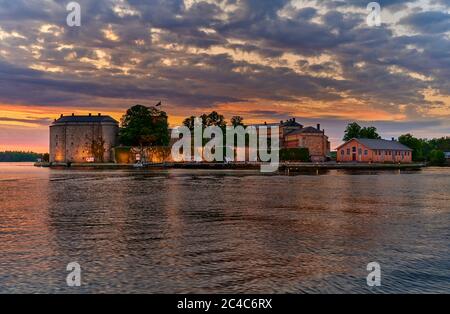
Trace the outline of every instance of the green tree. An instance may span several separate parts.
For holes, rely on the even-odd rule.
[[[219,114],[215,111],[214,111],[209,114],[208,115],[204,114],[201,116],[203,123],[206,127],[213,126],[217,126],[223,129],[226,127],[226,123],[223,115]]]
[[[240,116],[233,116],[230,121],[233,127],[241,126],[245,126],[243,122],[244,118]]]
[[[360,138],[361,127],[358,123],[354,122],[349,124],[348,124],[346,128],[343,140],[346,141],[348,141],[354,138]]]
[[[183,125],[189,128],[191,131],[194,130],[195,116],[191,116],[187,118],[183,121]]]
[[[223,129],[226,127],[226,123],[223,115],[219,114],[215,111],[212,112],[208,114],[203,114],[199,117],[202,121],[202,125],[204,129],[205,128],[211,126],[217,126]],[[191,130],[195,129],[194,128],[195,118],[197,117],[192,116],[187,118],[183,121],[183,125],[187,127]]]
[[[348,124],[346,128],[345,133],[343,140],[348,141],[354,138],[362,138],[375,139],[379,139],[381,138],[379,134],[377,132],[377,128],[372,126],[368,127],[361,127],[358,123],[354,122],[349,124]]]
[[[3,152],[0,152],[0,162],[33,162],[37,161],[38,158],[43,158],[43,156],[45,155],[32,152],[14,151],[7,151]]]
[[[370,127],[363,127],[360,132],[359,137],[360,138],[377,139],[381,139],[381,138],[377,132],[377,128],[372,126]]]
[[[413,161],[425,161],[427,158],[425,151],[425,141],[414,137],[414,136],[408,133],[408,134],[401,135],[398,139],[399,142],[404,145],[412,149],[413,149],[412,157]]]
[[[441,138],[433,139],[429,141],[429,144],[436,149],[440,150],[444,152],[446,151],[450,151],[450,137],[443,137]]]
[[[429,157],[429,161],[431,165],[440,166],[444,165],[446,162],[446,160],[444,152],[440,150],[435,149],[431,151]]]
[[[399,137],[399,142],[414,150],[412,155],[413,161],[426,161],[430,162],[430,164],[438,166],[443,165],[446,163],[444,151],[448,151],[450,147],[450,137],[444,137],[430,140],[417,138],[410,134],[406,134]]]
[[[127,111],[121,120],[121,126],[119,134],[121,144],[128,146],[167,146],[170,140],[169,136],[168,127],[167,114],[163,111],[158,110],[156,107],[148,107],[140,105],[136,105],[127,110]]]

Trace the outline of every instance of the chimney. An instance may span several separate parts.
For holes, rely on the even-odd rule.
[[[267,125],[267,122],[265,120],[264,125]]]
[[[101,113],[98,113],[98,116],[101,116]]]
[[[93,116],[91,115],[93,114],[89,113],[89,117]]]
[[[296,122],[296,118],[293,118],[293,122]]]
[[[74,116],[74,113],[72,113],[72,116]]]
[[[61,118],[65,115],[61,114],[60,117]]]
[[[321,125],[319,124],[317,124],[317,130],[321,131],[319,130],[321,130]]]

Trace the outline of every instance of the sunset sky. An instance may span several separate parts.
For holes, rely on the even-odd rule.
[[[43,152],[48,151],[48,124],[61,114],[104,113],[119,119],[125,110],[133,104],[152,105],[161,100],[173,126],[179,124],[185,117],[215,110],[229,118],[234,115],[243,115],[246,122],[273,122],[295,116],[303,125],[321,124],[329,136],[334,149],[340,142],[346,124],[353,121],[376,126],[383,137],[388,138],[409,132],[421,137],[450,136],[450,0],[378,1],[382,8],[382,25],[369,27],[366,22],[368,1],[246,0],[81,0],[81,27],[69,27],[66,23],[68,1],[54,0],[0,0],[0,150],[16,149]]]

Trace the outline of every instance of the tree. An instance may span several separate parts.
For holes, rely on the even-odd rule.
[[[450,146],[450,138],[446,137],[435,139],[430,140],[426,139],[419,139],[408,133],[400,136],[399,138],[399,142],[407,146],[413,150],[412,157],[414,161],[429,161],[433,165],[440,166],[445,164],[446,162],[444,151],[449,150]]]
[[[343,140],[346,141],[348,141],[354,138],[360,138],[361,127],[358,123],[354,122],[349,124],[348,124],[346,128],[345,133]]]
[[[147,107],[140,105],[136,105],[127,110],[127,111],[121,120],[121,127],[119,133],[120,143],[127,146],[167,146],[170,140],[168,128],[167,115],[164,111],[161,111],[154,107]]]
[[[201,116],[203,123],[206,127],[213,126],[217,126],[223,129],[226,127],[226,123],[223,115],[219,114],[215,111],[213,111],[209,114],[208,115],[204,114]]]
[[[429,141],[430,145],[435,148],[444,152],[445,151],[450,151],[450,137],[443,137],[441,138],[433,139]]]
[[[243,122],[244,118],[240,116],[233,116],[230,121],[233,127],[241,126],[245,126]]]
[[[191,116],[187,118],[183,121],[183,125],[189,128],[191,131],[194,130],[195,116]]]
[[[217,126],[223,129],[226,127],[226,123],[223,115],[218,114],[215,110],[209,114],[203,114],[199,117],[202,121],[202,125],[204,129],[205,128],[211,126]],[[187,118],[183,121],[183,125],[187,127],[191,130],[195,129],[194,128],[195,118],[197,117],[192,116]]]
[[[377,132],[377,128],[372,126],[368,127],[364,127],[362,128],[358,123],[354,122],[349,124],[348,124],[346,128],[345,133],[343,140],[348,141],[354,138],[362,138],[375,139],[379,139],[381,138]]]
[[[370,127],[365,127],[361,129],[359,136],[360,138],[377,139],[381,139],[381,138],[377,132],[377,128],[372,126]]]
[[[96,162],[104,162],[104,154],[106,150],[105,149],[105,140],[102,138],[100,138],[96,140],[92,140],[90,147],[90,150]]]
[[[429,159],[431,165],[440,166],[444,165],[446,162],[446,160],[444,152],[440,150],[435,149],[430,152]]]
[[[32,152],[12,151],[8,151],[4,152],[0,152],[0,162],[33,162],[37,160],[39,158],[43,158],[43,155],[41,154],[36,153]]]
[[[400,143],[412,149],[413,150],[412,157],[413,161],[424,161],[427,159],[426,152],[426,141],[421,139],[416,138],[412,135],[408,133],[409,134],[401,135],[398,139]]]

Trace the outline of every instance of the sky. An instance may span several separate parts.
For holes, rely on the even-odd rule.
[[[340,144],[346,125],[350,122],[376,126],[383,137],[388,139],[412,132],[415,136],[430,138],[450,135],[450,0],[420,0],[416,1],[380,0],[381,26],[367,24],[369,1],[357,0],[126,0],[79,0],[81,11],[81,26],[70,27],[66,21],[68,0],[0,0],[0,151],[17,149],[48,152],[48,125],[61,114],[109,114],[117,119],[133,104],[154,105],[161,100],[172,127],[178,125],[186,117],[216,110],[228,119],[235,115],[242,115],[247,123],[275,122],[294,117],[304,125],[322,124],[334,148]]]

